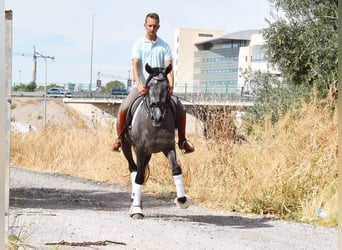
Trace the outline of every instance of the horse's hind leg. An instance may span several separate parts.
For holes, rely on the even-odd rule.
[[[137,167],[134,161],[132,153],[132,145],[126,140],[125,139],[122,143],[122,150],[124,155],[127,160],[129,165],[129,169],[130,173],[135,172],[137,171]]]
[[[167,153],[164,153],[167,157],[172,167],[172,173],[174,181],[174,183],[176,187],[177,196],[175,200],[176,205],[182,209],[190,207],[189,206],[191,201],[190,197],[185,194],[183,182],[182,173],[181,169],[177,162],[176,157],[175,151],[173,150],[172,150]]]

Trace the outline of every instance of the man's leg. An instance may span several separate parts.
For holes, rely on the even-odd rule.
[[[179,118],[178,127],[178,140],[179,138],[178,144],[179,148],[185,153],[190,153],[194,152],[194,148],[186,139],[186,113],[183,105],[179,100],[177,97],[177,112],[179,115],[178,120]]]
[[[121,143],[125,137],[126,121],[126,114],[130,105],[139,95],[139,93],[135,87],[126,98],[121,105],[119,109],[119,114],[117,120],[117,134],[118,136],[112,144],[111,146],[111,150],[114,151],[120,151],[121,145]]]
[[[121,146],[121,142],[124,138],[125,131],[124,130],[126,126],[126,112],[122,109],[120,109],[118,118],[117,119],[117,133],[118,137],[115,140],[111,146],[111,150],[114,151],[120,151]]]

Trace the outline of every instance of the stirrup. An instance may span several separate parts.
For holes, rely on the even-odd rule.
[[[189,141],[188,140],[184,140],[180,146],[181,151],[186,154],[189,153],[190,153],[194,152],[194,148],[193,144]],[[187,151],[185,148],[186,143],[191,147],[190,151]]]
[[[120,152],[122,147],[122,144],[120,139],[116,140],[111,144],[111,146],[110,150],[114,152]],[[119,144],[119,145],[118,149],[115,149],[114,146],[115,144]]]

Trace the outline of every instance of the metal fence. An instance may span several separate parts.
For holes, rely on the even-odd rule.
[[[245,101],[250,102],[254,100],[254,96],[250,93],[243,93],[238,89],[236,84],[225,83],[219,84],[213,84],[208,83],[199,85],[189,84],[177,84],[175,88],[175,95],[179,96],[180,98],[194,102],[199,101],[218,101],[222,102],[227,101]]]
[[[224,102],[228,101],[249,102],[254,102],[254,96],[249,94],[240,95],[235,93],[201,93],[185,92],[187,93],[181,92],[176,92],[173,94],[183,100],[195,103],[206,102]],[[122,99],[126,97],[126,95],[111,95],[111,93],[92,91],[72,91],[72,98],[91,99]],[[12,92],[12,97],[35,97],[37,98],[45,96],[45,92]]]

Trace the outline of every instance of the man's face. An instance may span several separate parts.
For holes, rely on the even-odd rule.
[[[149,36],[154,36],[156,35],[158,30],[160,26],[157,19],[155,19],[148,17],[146,20],[145,24],[144,24],[146,31]]]

